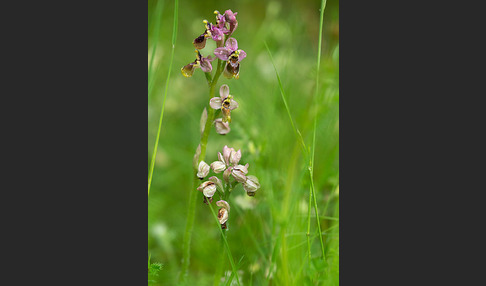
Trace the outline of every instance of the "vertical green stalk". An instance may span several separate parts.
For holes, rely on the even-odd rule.
[[[316,141],[316,136],[317,114],[317,101],[319,82],[319,75],[321,54],[322,40],[323,18],[324,11],[327,0],[321,0],[320,19],[319,37],[318,46],[317,66],[316,77],[316,83],[314,99],[314,124],[313,137],[312,152],[310,162],[309,170],[310,180],[311,186],[309,196],[313,198],[313,203],[318,228],[322,254],[322,259],[325,260],[325,252],[320,223],[317,204],[317,200],[315,192],[313,175],[314,171],[314,164]],[[310,222],[310,215],[308,218]],[[311,208],[310,204],[308,207]]]
[[[296,127],[292,118],[287,102],[285,98],[285,95],[282,84],[271,53],[269,48],[266,42],[264,42],[264,44],[270,57],[270,59],[274,68],[279,86],[282,99],[287,112],[289,117],[290,122],[294,131],[296,135],[300,140],[304,154],[307,158],[307,148],[306,148],[304,140],[301,133]]]
[[[221,233],[222,238],[223,238],[226,249],[230,263],[232,267],[233,274],[235,275],[238,286],[240,284],[236,267],[235,263],[233,258],[227,241],[226,236],[222,229],[217,216],[213,208],[211,203],[207,204],[209,205],[211,212],[216,221],[216,222]]]
[[[175,0],[174,13],[173,33],[172,38],[172,47],[169,68],[166,83],[164,97],[160,115],[158,129],[155,142],[154,149],[152,154],[151,163],[149,171],[148,186],[148,195],[149,197],[152,180],[155,160],[160,135],[160,131],[162,123],[165,106],[166,99],[169,83],[170,76],[171,72],[175,48],[175,44],[177,36],[178,14],[178,0]]]
[[[193,185],[190,192],[189,201],[189,209],[183,241],[183,255],[182,268],[179,277],[179,283],[184,285],[186,276],[187,276],[190,258],[190,246],[195,215],[197,193],[195,190],[200,181],[197,177],[197,165],[205,159],[207,144],[212,123],[214,122],[215,110],[209,106],[209,99],[207,109],[208,114],[203,133],[200,140],[201,152],[195,166],[193,173]],[[213,79],[206,72],[206,76],[209,87],[209,98],[213,97],[217,83],[222,71],[221,68],[221,60],[218,60],[218,67]]]
[[[310,227],[311,207],[310,207],[312,203],[312,192],[313,191],[309,190],[309,196],[308,211],[308,215],[307,230],[306,234],[307,238],[308,252],[308,261],[310,264],[311,256],[311,252],[310,233]]]
[[[217,262],[217,266],[214,278],[213,285],[216,286],[220,285],[220,281],[222,276],[223,276],[224,271],[224,267],[225,263],[224,264],[225,251],[226,249],[225,248],[223,239],[221,239],[221,241],[220,245],[218,249],[219,249],[220,256],[218,261]]]
[[[148,95],[150,96],[152,91],[153,85],[153,75],[155,71],[153,71],[153,64],[156,52],[157,43],[159,38],[160,23],[161,19],[164,1],[160,0],[161,1],[158,1],[156,5],[156,9],[153,17],[156,17],[153,38],[152,52],[148,71],[149,76],[148,79]]]

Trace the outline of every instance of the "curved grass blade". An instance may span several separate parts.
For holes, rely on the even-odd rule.
[[[175,0],[174,9],[173,35],[172,36],[172,47],[169,68],[166,83],[164,97],[160,115],[158,129],[155,143],[150,166],[148,182],[148,197],[150,193],[150,191],[154,166],[160,134],[160,131],[162,123],[165,106],[167,93],[168,89],[170,76],[172,68],[173,58],[174,58],[175,44],[177,36],[178,14],[178,0]]]
[[[319,235],[321,247],[322,255],[322,259],[325,260],[325,252],[320,223],[317,204],[317,200],[315,192],[313,175],[314,169],[314,164],[316,141],[317,112],[317,108],[315,108],[313,137],[312,152],[310,162],[309,170],[311,187],[309,196],[313,198],[313,202]],[[316,79],[316,83],[314,99],[314,107],[317,107],[317,101],[319,82],[319,73],[321,56],[322,40],[323,17],[326,4],[327,0],[322,0],[321,2],[320,17],[319,32],[318,51],[317,62]],[[309,221],[310,221],[310,216],[308,217]],[[308,260],[310,261],[311,256]],[[308,213],[310,214],[310,210]],[[308,225],[310,226],[310,222]]]

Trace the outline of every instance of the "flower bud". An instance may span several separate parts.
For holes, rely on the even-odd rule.
[[[218,219],[224,230],[226,228],[226,224],[225,224],[228,219],[229,215],[230,208],[229,204],[225,201],[223,200],[219,200],[221,201],[216,202],[216,205],[222,208],[218,210]]]
[[[230,130],[229,123],[227,122],[223,122],[222,118],[218,118],[214,120],[214,123],[216,131],[219,134],[224,135],[230,132],[231,128]]]
[[[195,154],[193,158],[193,165],[195,169],[197,169],[199,165],[198,164],[199,159],[201,152],[201,145],[199,144],[196,150]]]
[[[229,160],[231,165],[237,165],[241,158],[241,150],[238,150],[236,153],[233,149],[232,152],[230,154]]]
[[[247,179],[245,183],[243,183],[243,187],[245,190],[248,196],[254,196],[257,189],[258,190],[260,188],[260,184],[258,178],[254,176],[250,175],[246,177],[248,178]]]
[[[231,174],[232,174],[232,168],[234,167],[229,166],[231,167],[229,167],[224,171],[223,176],[224,182],[225,180],[228,184],[229,183],[229,179]]]
[[[219,173],[224,171],[226,168],[226,166],[224,162],[218,161],[214,161],[216,162],[211,163],[210,167],[215,173]]]
[[[247,166],[240,165],[236,165],[238,166],[233,167],[231,173],[236,180],[241,183],[243,183],[247,181],[246,174],[248,173]]]
[[[235,16],[237,15],[237,11],[236,13],[234,13],[230,10],[226,10],[224,14],[225,19],[229,24],[230,28],[229,30],[232,34],[238,25],[238,23]]]
[[[229,147],[225,145],[223,148],[223,155],[224,161],[229,167],[230,163],[229,159],[230,157],[231,151],[235,151],[234,150],[233,148],[229,148]]]
[[[214,183],[215,183],[215,184],[224,194],[224,188],[221,180],[215,176],[213,176],[208,179],[208,180]]]
[[[210,181],[207,181],[203,183],[197,188],[197,190],[202,191],[205,197],[210,198],[213,196],[216,191],[216,185],[215,183]]]
[[[220,208],[218,212],[218,219],[220,223],[221,224],[223,229],[227,228],[226,227],[226,222],[228,219],[229,215],[228,211],[224,208]]]
[[[208,174],[210,169],[210,167],[206,162],[202,161],[201,161],[198,166],[198,170],[197,177],[201,179],[205,178]]]
[[[218,151],[218,160],[224,163],[225,161],[223,156],[220,151],[219,153]]]
[[[228,212],[230,211],[230,207],[228,203],[226,201],[222,200],[219,201],[218,202],[217,200],[216,205],[223,208],[226,208]]]
[[[203,134],[205,127],[206,122],[208,117],[208,115],[206,107],[205,107],[202,113],[200,120],[200,133]]]

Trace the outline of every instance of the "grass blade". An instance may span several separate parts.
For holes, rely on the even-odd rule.
[[[173,35],[172,38],[172,47],[169,68],[166,83],[163,102],[160,115],[158,129],[155,143],[150,166],[148,182],[148,197],[150,193],[150,191],[154,166],[160,134],[161,127],[162,123],[166,100],[169,83],[172,66],[174,55],[176,38],[177,38],[178,13],[178,0],[175,0],[174,9]]]
[[[148,70],[148,83],[149,81],[148,95],[150,96],[153,86],[153,74],[155,73],[156,69],[154,70],[153,64],[156,52],[159,36],[160,27],[160,23],[162,16],[162,12],[164,4],[164,1],[161,0],[157,2],[156,9],[153,17],[156,17],[155,22],[154,33],[152,38],[154,39],[153,41],[152,50],[149,67]]]
[[[281,81],[277,70],[271,53],[269,48],[266,42],[264,42],[266,48],[269,55],[276,74],[281,94],[281,96],[287,112],[293,129],[296,134],[296,135],[300,140],[301,145],[302,143],[302,147],[304,150],[305,155],[307,151],[307,150],[302,136],[300,131],[296,128],[289,109],[287,102],[285,98],[285,95]]]
[[[314,164],[316,141],[317,112],[317,108],[314,108],[314,126],[313,135],[312,154],[311,154],[309,170],[311,187],[309,196],[313,198],[314,207],[316,220],[319,233],[319,237],[321,246],[322,255],[322,259],[325,260],[325,252],[320,223],[318,212],[317,201],[315,191],[313,174],[314,170]],[[316,83],[314,99],[314,107],[317,107],[317,101],[319,82],[319,73],[321,56],[322,40],[323,17],[326,4],[326,0],[321,0],[320,19],[319,30],[318,51],[317,62],[316,79]],[[309,204],[309,208],[311,207]]]

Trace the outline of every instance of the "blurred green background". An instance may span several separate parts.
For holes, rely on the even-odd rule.
[[[258,1],[254,0],[222,1],[180,1],[179,6],[178,32],[150,194],[148,198],[148,252],[151,261],[163,264],[162,269],[154,279],[157,285],[176,285],[182,258],[182,242],[187,218],[189,192],[197,192],[192,186],[192,159],[200,139],[199,124],[201,113],[209,98],[206,79],[199,68],[190,79],[183,77],[180,68],[196,59],[192,41],[204,31],[203,19],[215,23],[213,11],[218,9],[222,14],[227,8],[237,13],[238,27],[233,35],[247,55],[241,63],[239,80],[220,78],[217,87],[227,83],[239,107],[232,112],[231,132],[223,137],[211,129],[205,161],[210,163],[216,160],[224,145],[242,150],[242,163],[249,163],[249,174],[259,177],[261,187],[253,198],[247,196],[241,186],[235,189],[229,200],[231,207],[227,235],[232,254],[238,266],[241,285],[339,285],[339,1],[327,1],[324,16],[317,107],[314,101],[319,31],[320,1]],[[151,160],[170,62],[174,7],[174,1],[154,1],[148,0],[148,64],[153,57],[152,69],[149,73],[148,117],[148,165]],[[215,277],[217,263],[221,258],[221,236],[209,209],[203,202],[203,194],[198,192],[195,221],[192,238],[188,285],[211,285],[225,282],[225,277]],[[265,40],[269,46],[282,82],[290,112],[308,147],[312,146],[315,109],[317,113],[314,183],[327,260],[322,261],[315,216],[311,216],[311,259],[309,263],[306,231],[310,181],[307,161],[292,127],[282,99],[276,75],[265,45]],[[215,49],[215,43],[209,39],[207,46],[201,52],[205,57]],[[230,273],[232,268],[224,255],[224,272]]]

